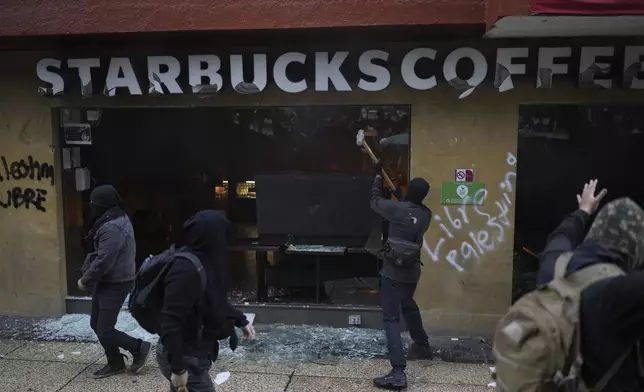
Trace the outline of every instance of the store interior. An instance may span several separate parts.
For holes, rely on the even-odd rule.
[[[125,208],[133,223],[137,244],[137,266],[149,255],[161,252],[171,244],[181,244],[182,223],[195,212],[205,209],[223,210],[231,222],[228,280],[232,300],[236,302],[301,303],[378,306],[378,262],[366,249],[366,236],[352,239],[350,247],[360,250],[322,258],[321,262],[311,255],[285,253],[282,247],[266,252],[266,266],[258,269],[258,251],[248,244],[268,245],[260,230],[283,217],[301,226],[308,220],[298,208],[288,209],[288,198],[325,198],[320,204],[330,212],[360,208],[359,219],[372,219],[365,212],[369,202],[364,183],[372,174],[371,160],[356,144],[356,132],[365,130],[366,141],[381,160],[395,183],[404,189],[409,173],[410,108],[405,106],[299,106],[295,107],[197,108],[157,108],[61,109],[59,115],[63,160],[63,190],[68,287],[68,295],[85,295],[74,286],[89,245],[82,239],[91,226],[88,211],[89,194],[96,185],[113,184],[122,196]],[[263,200],[257,179],[272,176],[288,179],[283,200],[276,200],[277,215],[267,195]],[[325,236],[318,244],[343,245],[349,240],[342,236],[327,239],[331,226],[350,224],[348,213],[325,222]],[[382,240],[383,224],[377,217],[370,222],[374,229],[368,234]],[[297,178],[303,178],[300,185],[323,195],[313,195],[298,187]],[[262,299],[257,292],[260,279],[266,291]],[[264,194],[279,195],[279,190],[264,190]],[[274,239],[281,246],[286,239]],[[264,222],[258,222],[258,216],[263,216]]]
[[[599,179],[599,186],[608,190],[605,202],[622,197],[630,197],[640,205],[644,205],[644,183],[640,181],[644,146],[644,107],[638,106],[560,104],[556,105],[523,105],[519,106],[517,182],[515,221],[515,244],[513,296],[515,300],[524,293],[534,289],[539,263],[537,255],[543,250],[548,234],[558,226],[565,216],[577,208],[576,196],[583,188],[584,183],[593,178]]]

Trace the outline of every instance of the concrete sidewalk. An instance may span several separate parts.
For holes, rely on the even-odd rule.
[[[39,392],[117,392],[126,391],[147,392],[168,391],[168,385],[158,370],[152,354],[141,375],[124,374],[101,380],[93,380],[89,375],[105,362],[101,347],[94,343],[50,342],[0,340],[0,372],[2,378],[1,391]],[[372,378],[387,373],[388,361],[381,359],[348,360],[343,359],[295,361],[253,360],[228,356],[214,365],[213,378],[218,373],[228,371],[231,375],[227,381],[217,387],[218,392],[302,392],[333,391],[378,391],[372,385]],[[494,391],[486,385],[491,381],[489,367],[482,364],[466,364],[435,361],[410,362],[408,369],[409,391],[459,392]]]

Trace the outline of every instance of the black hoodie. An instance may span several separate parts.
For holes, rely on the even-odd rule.
[[[234,333],[228,320],[234,320],[234,325],[242,327],[249,323],[243,314],[228,303],[227,296],[227,254],[226,242],[229,223],[222,212],[215,211],[201,211],[186,221],[184,228],[184,249],[197,255],[201,261],[207,276],[207,289],[202,292],[199,273],[189,260],[177,259],[169,269],[164,282],[165,293],[162,312],[160,338],[166,352],[173,372],[178,373],[187,368],[183,356],[215,358],[218,350],[217,338]]]

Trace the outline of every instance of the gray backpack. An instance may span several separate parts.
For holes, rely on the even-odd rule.
[[[608,278],[625,275],[620,268],[612,264],[597,264],[589,266],[566,277],[565,273],[572,256],[571,252],[558,257],[555,266],[554,279],[549,283],[525,295],[513,305],[499,323],[495,332],[492,352],[496,362],[495,378],[498,392],[548,392],[552,391],[581,392],[591,391],[582,380],[581,367],[583,363],[580,346],[580,300],[582,291],[593,283]],[[631,352],[632,347],[620,356],[592,390],[594,392],[601,392],[618,370]]]

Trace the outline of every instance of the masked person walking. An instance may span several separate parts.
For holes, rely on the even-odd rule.
[[[116,189],[110,185],[95,187],[90,196],[90,206],[93,224],[86,239],[92,246],[92,250],[87,256],[82,269],[83,273],[77,284],[81,290],[93,289],[92,300],[91,326],[105,351],[107,365],[95,372],[94,377],[101,378],[120,373],[126,370],[124,358],[119,348],[129,351],[133,355],[132,373],[138,373],[144,365],[151,350],[151,344],[132,337],[116,329],[117,318],[135,278],[135,260],[136,248],[132,225],[127,215],[122,208],[122,201]]]
[[[427,334],[424,329],[419,309],[413,297],[421,274],[420,252],[422,247],[424,233],[428,230],[431,219],[431,211],[422,203],[431,186],[422,178],[413,178],[407,188],[407,195],[400,201],[382,198],[383,181],[381,175],[382,166],[379,162],[374,168],[376,173],[372,187],[371,208],[389,222],[389,236],[383,248],[378,251],[378,257],[384,262],[380,272],[381,278],[381,303],[388,350],[392,371],[385,376],[374,379],[374,384],[378,387],[388,389],[403,389],[408,386],[405,373],[406,359],[401,337],[400,324],[400,314],[402,313],[413,341],[409,356],[424,359],[432,358]]]
[[[223,213],[211,210],[201,211],[186,221],[183,232],[184,246],[180,252],[188,252],[198,257],[201,265],[197,267],[186,258],[177,257],[172,261],[163,281],[163,302],[160,319],[160,342],[157,348],[157,360],[162,373],[170,382],[172,392],[214,392],[215,390],[209,370],[219,351],[219,340],[229,337],[233,351],[237,343],[234,327],[242,328],[245,339],[253,339],[256,333],[242,312],[231,306],[227,299],[226,270],[228,257],[226,243],[229,223]],[[205,271],[205,287],[202,287],[202,275]]]

